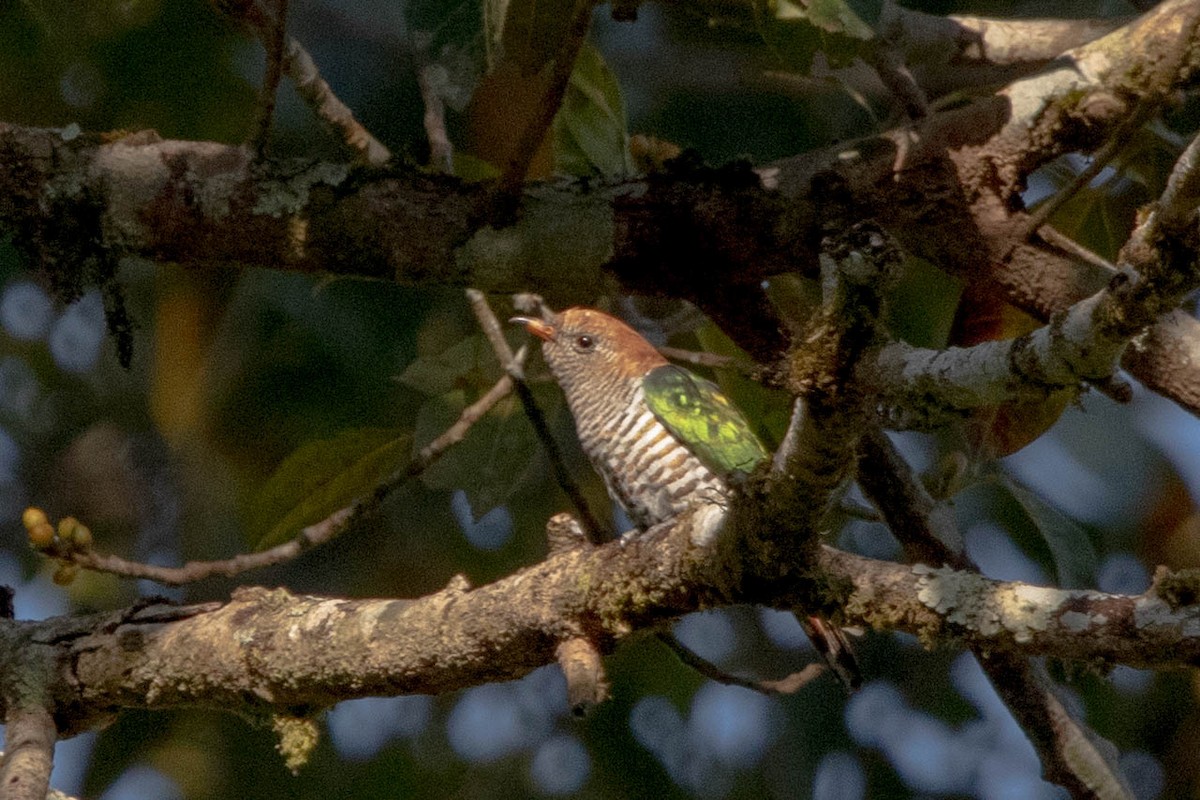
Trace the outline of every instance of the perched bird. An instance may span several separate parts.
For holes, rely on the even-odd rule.
[[[614,498],[640,530],[671,519],[700,501],[723,505],[738,477],[750,474],[769,454],[743,417],[715,384],[667,361],[646,339],[620,320],[597,310],[573,307],[544,320],[527,317],[513,318],[542,340],[545,359],[565,395],[582,447]],[[848,689],[855,689],[861,681],[853,653],[842,632],[817,616],[800,620],[819,651]]]

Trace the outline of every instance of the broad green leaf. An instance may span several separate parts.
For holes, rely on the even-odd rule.
[[[1005,473],[996,472],[995,479],[1018,503],[1030,521],[1037,529],[1048,548],[1053,561],[1059,584],[1063,588],[1082,588],[1092,585],[1098,562],[1096,551],[1088,534],[1081,526],[1048,503],[1035,492]]]
[[[874,33],[871,27],[864,22],[845,0],[776,0],[776,19],[780,21],[806,21],[828,33],[844,35],[863,40],[872,38]]]
[[[956,302],[962,291],[961,283],[922,259],[910,257],[905,260],[902,277],[894,289],[887,307],[889,331],[897,338],[918,347],[945,347],[953,322]]]
[[[862,53],[863,44],[874,36],[874,30],[858,16],[845,0],[754,0],[754,10],[759,32],[764,41],[787,67],[805,73],[810,70],[814,54],[821,51],[830,66],[844,66]]]
[[[474,388],[482,389],[498,380],[502,373],[493,349],[482,334],[470,336],[438,353],[420,357],[408,366],[398,379],[404,384],[426,395],[435,396],[443,395],[455,389]]]
[[[535,433],[525,417],[519,400],[513,395],[500,401],[490,412],[472,426],[465,439],[444,454],[441,458],[422,473],[422,480],[429,488],[447,490],[464,489],[476,520],[507,500],[529,475],[538,450]],[[417,453],[454,423],[467,405],[467,395],[460,389],[427,400],[418,413],[413,434],[413,454]]]
[[[454,175],[468,182],[478,182],[497,179],[502,172],[489,162],[469,154],[457,150],[452,154]]]
[[[411,449],[411,437],[403,430],[384,428],[364,428],[344,431],[329,439],[306,443],[286,458],[260,491],[255,501],[248,529],[259,550],[274,546],[289,539],[305,526],[317,522],[370,491],[382,480],[407,463]]]
[[[619,83],[596,47],[589,43],[585,43],[576,61],[562,105],[555,118],[553,127],[555,167],[557,172],[575,175],[623,176],[633,171],[629,149],[626,113]]]

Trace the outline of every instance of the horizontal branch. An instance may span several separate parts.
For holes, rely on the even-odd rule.
[[[284,590],[241,589],[223,606],[163,625],[149,608],[94,624],[92,633],[72,641],[73,682],[85,707],[163,708],[184,705],[246,709],[247,698],[265,707],[325,706],[350,697],[415,693],[435,694],[485,682],[514,678],[555,660],[559,643],[583,637],[606,653],[627,633],[663,622],[687,611],[720,603],[707,582],[695,580],[698,550],[690,545],[683,525],[683,535],[661,535],[597,548],[579,547],[557,552],[542,562],[487,586],[472,589],[459,577],[439,592],[416,600],[354,600],[293,595]]]
[[[1030,655],[1050,655],[1063,659],[1151,668],[1194,666],[1200,664],[1200,606],[1190,603],[1197,578],[1189,573],[1178,577],[1183,591],[1163,592],[1164,579],[1175,591],[1175,576],[1161,576],[1154,586],[1142,595],[1121,595],[1088,590],[1063,590],[1022,583],[991,580],[975,573],[918,564],[910,566],[874,560],[830,548],[823,549],[821,567],[847,584],[832,584],[844,611],[846,624],[865,624],[877,630],[897,629],[913,633],[929,644],[950,638],[995,650]]]
[[[1080,302],[1044,326],[1015,339],[984,342],[970,347],[933,350],[896,343],[884,347],[875,362],[865,365],[866,382],[878,390],[881,404],[901,409],[912,419],[937,418],[940,413],[965,411],[1017,400],[1044,399],[1053,391],[1111,377],[1126,346],[1164,307],[1179,303],[1183,295],[1200,285],[1200,263],[1192,250],[1186,263],[1180,263],[1169,282],[1155,281],[1129,269],[1113,280],[1112,287]]]
[[[1018,200],[1030,172],[1063,152],[1091,150],[1101,145],[1139,105],[1194,86],[1200,66],[1200,0],[1169,0],[1130,24],[1063,55],[1049,71],[1014,82],[993,97],[924,118],[918,125],[781,161],[770,170],[770,189],[745,167],[677,171],[618,183],[548,183],[525,188],[513,225],[497,229],[488,224],[494,196],[489,187],[409,170],[375,170],[328,163],[276,164],[253,170],[251,153],[232,145],[162,140],[150,133],[116,139],[0,124],[0,225],[17,233],[13,240],[48,270],[85,262],[99,250],[109,257],[136,255],[194,265],[223,264],[357,275],[414,283],[471,286],[493,293],[538,289],[555,305],[588,301],[615,288],[705,301],[803,264],[817,264],[816,245],[836,215],[877,218],[910,251],[967,280],[991,280],[1016,304],[1045,319],[1104,287],[1110,275],[1058,246],[1022,237],[1029,220]],[[1125,363],[1138,377],[1194,411],[1200,410],[1200,362],[1178,359],[1200,343],[1200,323],[1174,319],[1150,332],[1145,349]],[[779,356],[751,343],[750,354],[765,361]]]
[[[194,706],[244,711],[323,706],[358,696],[448,692],[485,682],[515,678],[556,659],[560,643],[584,637],[604,654],[633,632],[657,626],[688,612],[742,602],[763,602],[786,609],[814,603],[814,575],[782,564],[724,562],[691,543],[693,520],[688,517],[637,540],[557,551],[544,561],[487,586],[471,589],[460,577],[440,592],[415,600],[355,600],[294,595],[282,589],[240,589],[228,603],[184,608],[148,606],[95,617],[26,622],[0,621],[0,627],[17,627],[32,641],[65,649],[63,682],[70,705],[56,710],[60,725],[71,726],[71,713]],[[956,638],[994,651],[1150,667],[1200,664],[1200,606],[1173,604],[1153,590],[1137,596],[1054,589],[988,580],[976,574],[878,561],[823,547],[820,558],[822,595],[831,608],[842,602],[844,622],[913,632],[929,643]],[[1174,597],[1198,596],[1184,576]]]

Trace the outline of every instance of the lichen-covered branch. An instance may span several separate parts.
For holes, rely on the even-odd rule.
[[[777,540],[786,553],[789,548],[807,549],[816,542],[799,540],[791,534],[797,526],[816,531],[837,496],[836,492],[853,470],[857,441],[869,412],[855,376],[860,359],[879,340],[883,300],[899,271],[900,255],[892,240],[873,224],[861,222],[824,242],[828,252],[822,254],[823,304],[810,329],[788,357],[789,388],[797,396],[789,429],[772,463],[769,502],[763,506],[767,526],[784,532]]]
[[[985,342],[970,348],[952,348],[942,351],[924,350],[897,343],[884,348],[870,370],[882,396],[911,415],[920,416],[921,409],[950,409],[958,411],[1006,402],[1020,397],[1046,395],[1058,389],[1112,376],[1129,341],[1176,307],[1186,295],[1200,286],[1200,232],[1197,208],[1197,161],[1200,145],[1198,136],[1178,159],[1160,200],[1134,231],[1121,253],[1122,270],[1112,273],[1107,287],[1055,316],[1046,326],[1013,340]],[[1182,358],[1171,371],[1178,371],[1183,365]]]
[[[241,148],[211,143],[162,141],[151,135],[63,138],[57,131],[0,125],[0,222],[40,265],[70,264],[83,248],[100,249],[112,257],[135,254],[193,265],[226,264],[320,271],[432,284],[469,285],[495,293],[539,288],[553,303],[586,302],[619,284],[627,290],[695,298],[736,297],[772,274],[817,262],[820,232],[840,223],[830,215],[877,218],[911,251],[968,280],[990,280],[1014,302],[1045,319],[1103,288],[1110,275],[1050,242],[1023,239],[1028,220],[1017,198],[1030,171],[1065,151],[1090,151],[1107,140],[1136,107],[1196,85],[1200,0],[1171,0],[1103,38],[1064,53],[1061,67],[1013,83],[992,98],[929,116],[913,127],[778,162],[768,190],[749,169],[684,171],[611,185],[544,184],[525,188],[513,225],[498,229],[486,224],[487,188],[411,171],[354,170],[339,164],[277,165],[256,172]],[[1172,318],[1150,332],[1145,348],[1125,362],[1135,375],[1191,409],[1200,410],[1200,363],[1179,360],[1200,341],[1200,324]],[[779,341],[749,341],[751,354],[766,361]],[[831,189],[842,202],[829,203]]]
[[[981,282],[1003,293],[1007,299],[1045,321],[1105,287],[1111,274],[1070,249],[1042,239],[1024,240],[1031,221],[1019,200],[1030,172],[1064,152],[1092,150],[1102,145],[1137,109],[1196,84],[1200,58],[1200,4],[1192,0],[1171,0],[1104,37],[1062,53],[1049,70],[1014,82],[995,95],[964,108],[932,115],[912,128],[836,148],[841,162],[811,158],[785,161],[776,177],[783,192],[806,196],[833,188],[885,224],[909,250],[967,281]],[[1143,347],[1129,350],[1122,364],[1144,383],[1200,414],[1200,375],[1187,357],[1198,348],[1200,324],[1184,315],[1172,315],[1148,331]]]
[[[53,712],[61,729],[74,730],[121,708],[165,708],[187,705],[248,712],[323,706],[355,696],[445,692],[485,682],[513,678],[556,660],[560,643],[583,636],[604,654],[630,634],[695,610],[741,602],[763,602],[787,609],[811,600],[813,574],[785,563],[733,562],[691,542],[692,517],[685,517],[674,526],[628,542],[567,549],[495,583],[472,589],[459,578],[441,591],[417,600],[354,600],[293,595],[285,590],[243,589],[227,603],[196,607],[147,606],[93,617],[28,622],[0,621],[0,627],[61,652],[62,671],[46,695],[62,699]],[[847,621],[913,632],[929,642],[957,638],[993,651],[1155,667],[1200,664],[1200,606],[1194,605],[1196,579],[1187,575],[1161,577],[1153,590],[1138,596],[1060,590],[989,580],[973,573],[881,562],[823,547],[819,558],[831,602],[843,602]]]
[[[909,128],[778,162],[767,189],[749,169],[678,171],[612,185],[542,184],[524,189],[513,225],[494,229],[479,211],[488,207],[488,188],[406,170],[374,171],[333,164],[288,165],[252,171],[250,154],[240,148],[211,143],[162,141],[153,135],[63,137],[58,131],[0,126],[0,225],[16,233],[14,241],[52,272],[100,251],[112,258],[133,254],[197,265],[218,263],[352,274],[403,281],[475,286],[485,291],[519,291],[535,285],[555,303],[585,302],[611,288],[688,297],[710,308],[715,298],[749,297],[764,277],[817,261],[820,232],[867,216],[879,220],[910,251],[967,280],[988,282],[1021,307],[1047,319],[1103,288],[1111,274],[1054,243],[1026,237],[1030,220],[1018,200],[1030,172],[1065,151],[1090,151],[1107,141],[1135,110],[1195,85],[1200,64],[1200,0],[1169,0],[1126,26],[1064,53],[1049,70],[1014,82],[992,97],[929,116]],[[1123,362],[1139,379],[1194,411],[1200,411],[1200,362],[1187,358],[1200,341],[1200,323],[1176,315],[1155,326]],[[738,340],[757,358],[770,360],[782,341],[759,335]]]
[[[1114,748],[1070,714],[1055,695],[1051,681],[1044,668],[1021,655],[976,644],[971,649],[985,673],[1038,752],[1046,778],[1069,789],[1073,798],[1131,798],[1115,765]],[[869,431],[861,438],[858,480],[866,495],[879,507],[890,529],[911,556],[931,567],[949,566],[964,572],[979,572],[966,554],[950,506],[936,503],[882,431]]]
[[[1166,585],[1173,590],[1181,584],[1185,591],[1164,592],[1161,580],[1143,595],[1119,595],[1087,590],[1063,590],[1020,583],[995,581],[973,573],[919,564],[910,566],[874,560],[825,547],[820,564],[829,574],[849,581],[835,589],[849,623],[910,631],[929,643],[950,639],[1025,655],[1049,655],[1070,660],[1144,667],[1188,666],[1200,663],[1200,607],[1178,601],[1196,581],[1194,574],[1168,577]]]
[[[1043,398],[1057,390],[1112,376],[1128,343],[1157,315],[1200,284],[1200,272],[1196,258],[1186,258],[1166,281],[1156,281],[1130,269],[1115,277],[1110,288],[1080,302],[1048,324],[1016,339],[984,342],[971,347],[928,350],[896,342],[882,349],[877,360],[864,370],[886,404],[899,408],[911,419],[925,414],[936,418],[939,412],[968,410],[1024,398]],[[1178,254],[1185,257],[1195,252],[1176,248]]]

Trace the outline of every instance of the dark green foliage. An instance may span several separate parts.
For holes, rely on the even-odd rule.
[[[248,537],[260,551],[279,544],[296,535],[304,526],[320,521],[359,498],[370,496],[376,485],[405,464],[410,450],[411,435],[401,430],[368,428],[344,431],[332,439],[309,442],[287,457],[263,487],[252,505],[252,512],[247,527]]]

